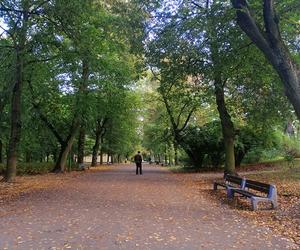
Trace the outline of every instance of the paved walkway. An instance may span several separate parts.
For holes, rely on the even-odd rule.
[[[145,166],[143,176],[136,176],[134,166],[112,166],[110,171],[93,171],[51,189],[33,192],[1,208],[12,212],[0,217],[0,249],[163,249],[285,249],[290,246],[288,241],[283,238],[277,236],[271,231],[263,227],[257,227],[245,218],[241,218],[233,211],[225,207],[210,203],[209,199],[202,196],[189,179],[192,175],[175,175],[162,168],[154,166]]]

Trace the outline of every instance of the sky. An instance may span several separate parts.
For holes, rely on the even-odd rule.
[[[7,26],[4,22],[2,18],[0,18],[0,33],[1,37],[4,37],[5,35],[5,33],[3,29],[3,28],[6,29],[7,27]],[[2,33],[4,32],[4,34]]]

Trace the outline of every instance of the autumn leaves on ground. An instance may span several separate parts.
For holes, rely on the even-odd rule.
[[[85,171],[64,174],[18,177],[16,183],[0,183],[0,249],[62,249],[66,248],[77,249],[214,249],[298,249],[300,241],[299,228],[299,209],[300,205],[299,192],[299,172],[295,169],[283,169],[268,166],[251,171],[238,172],[250,178],[267,182],[273,182],[278,186],[279,200],[279,208],[275,210],[261,210],[254,212],[250,210],[249,202],[239,199],[228,201],[224,191],[212,192],[212,181],[222,177],[222,173],[172,173],[168,168],[151,165],[144,166],[144,174],[136,177],[134,166],[129,164],[118,165],[98,167]]]

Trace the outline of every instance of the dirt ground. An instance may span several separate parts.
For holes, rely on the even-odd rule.
[[[17,184],[0,184],[0,249],[190,249],[300,249],[292,240],[267,226],[261,225],[251,218],[242,215],[221,200],[217,199],[218,195],[209,195],[208,181],[216,176],[193,174],[173,174],[165,168],[154,166],[145,165],[143,175],[135,175],[134,165],[119,165],[63,175],[50,175],[19,178]]]

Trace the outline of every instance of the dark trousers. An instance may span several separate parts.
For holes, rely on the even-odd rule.
[[[136,163],[136,174],[137,176],[139,171],[140,175],[142,175],[142,163]]]

